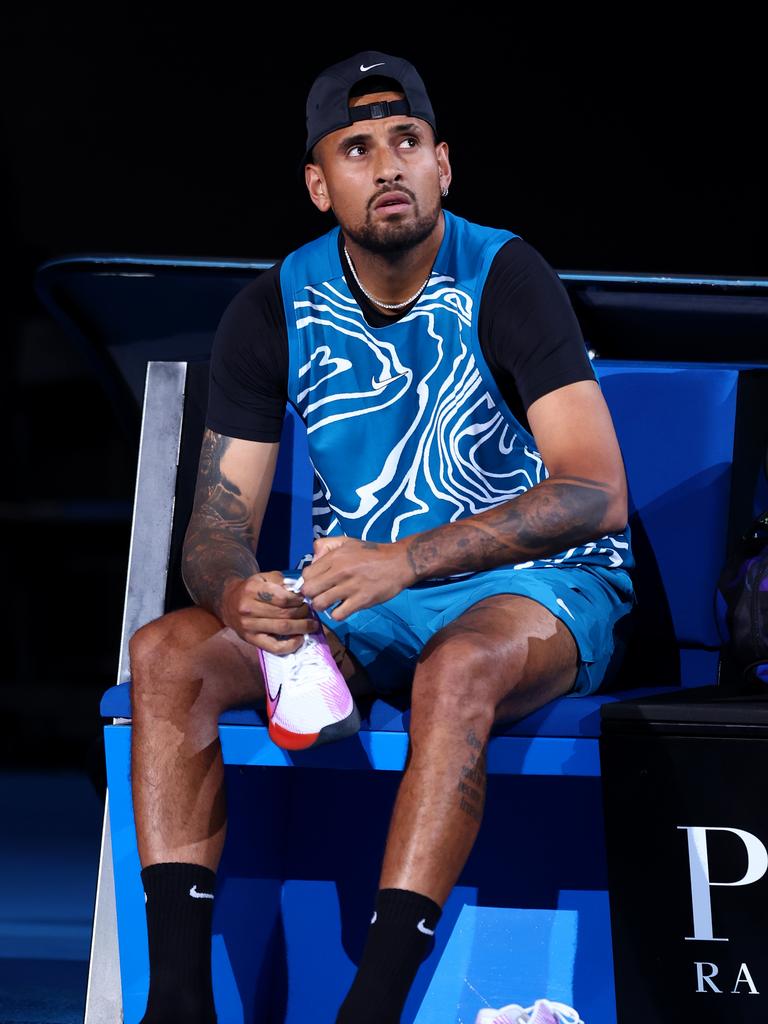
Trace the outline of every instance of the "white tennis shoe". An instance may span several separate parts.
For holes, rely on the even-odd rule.
[[[282,656],[258,649],[264,682],[270,739],[283,749],[299,750],[353,735],[359,731],[360,715],[344,678],[336,664],[321,626],[316,632],[307,634],[297,651]],[[285,585],[297,592],[302,580],[284,579]]]

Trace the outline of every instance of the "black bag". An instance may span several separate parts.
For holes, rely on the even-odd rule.
[[[768,510],[755,519],[750,528],[742,537],[723,569],[718,580],[716,599],[716,617],[723,646],[720,667],[720,683],[731,686],[768,684]]]

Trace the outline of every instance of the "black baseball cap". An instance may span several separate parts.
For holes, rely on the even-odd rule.
[[[437,135],[436,120],[424,83],[413,65],[405,59],[374,51],[362,51],[354,56],[331,66],[318,75],[309,91],[306,110],[307,136],[304,164],[310,161],[313,147],[325,135],[361,120],[402,114],[420,118],[430,124]],[[398,82],[405,99],[349,107],[349,95],[351,88],[366,77],[388,77]]]

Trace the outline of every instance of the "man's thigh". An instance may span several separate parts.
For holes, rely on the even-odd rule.
[[[438,588],[436,593],[425,592],[413,596],[420,607],[415,607],[411,616],[414,621],[421,618],[429,632],[437,632],[475,605],[489,597],[506,594],[526,598],[540,606],[572,635],[576,648],[578,669],[572,689],[578,695],[591,694],[612,678],[620,663],[626,629],[634,603],[631,581],[625,572],[568,566],[562,567],[552,566],[519,570],[504,567],[481,573],[462,581],[453,589]],[[544,622],[551,621],[544,615]]]
[[[413,616],[409,623],[407,610],[408,594],[399,603],[376,607],[354,615],[336,627],[339,635],[323,623],[339,667],[346,666],[345,677],[363,680],[363,689],[387,693],[409,686],[418,667],[432,651],[446,644],[458,644],[469,639],[489,654],[489,671],[482,674],[495,703],[502,702],[514,688],[516,701],[522,702],[524,693],[536,691],[539,696],[530,698],[531,709],[572,688],[578,668],[578,650],[570,631],[542,605],[525,597],[506,594],[492,595],[478,601],[439,629],[429,628],[428,622],[434,623],[433,606],[426,610],[415,606],[417,599],[409,603]],[[517,664],[524,646],[525,656],[522,677],[517,679],[513,665]]]
[[[471,671],[471,677],[463,680],[464,685],[481,694],[496,711],[496,721],[520,718],[572,689],[579,669],[579,652],[572,633],[561,621],[537,601],[519,595],[497,594],[480,600],[438,631],[427,644],[419,659],[414,686],[415,701],[422,673],[428,672],[434,654],[439,654],[441,667],[447,666],[449,671]],[[449,685],[456,686],[456,680],[450,679]]]

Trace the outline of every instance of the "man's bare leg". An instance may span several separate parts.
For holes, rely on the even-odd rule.
[[[226,833],[226,807],[223,764],[217,722],[222,711],[241,704],[259,702],[264,699],[264,686],[256,647],[243,641],[209,612],[196,607],[168,614],[140,629],[131,640],[132,692],[132,788],[139,853],[142,866],[170,862],[196,863],[217,870]],[[353,693],[360,693],[368,685],[365,677],[333,633],[324,627],[332,652]]]
[[[171,613],[140,629],[131,639],[132,736],[131,771],[135,822],[146,904],[150,975],[148,998],[142,1024],[173,1024],[181,1019],[194,1024],[214,1024],[216,1018],[211,977],[211,931],[216,873],[227,829],[224,778],[218,731],[218,714],[228,704],[257,699],[262,691],[256,648],[251,651],[212,614],[197,607]]]
[[[430,945],[428,938],[474,844],[482,817],[485,792],[485,756],[493,721],[520,717],[569,690],[575,681],[578,661],[576,644],[569,630],[537,602],[515,595],[497,595],[478,603],[434,636],[421,655],[414,677],[411,713],[409,758],[393,812],[380,881],[376,912],[355,981],[337,1017],[337,1024],[396,1024],[421,959]]]
[[[414,677],[410,737],[410,756],[393,812],[380,882],[381,888],[403,888],[423,893],[442,906],[456,882],[475,841],[482,816],[485,793],[485,756],[490,730],[496,720],[520,718],[571,689],[576,677],[578,658],[576,644],[568,628],[539,603],[518,595],[498,595],[478,603],[432,638],[420,658]]]
[[[263,699],[264,687],[256,647],[242,640],[210,613],[197,607],[166,615],[138,631],[131,640],[133,740],[131,765],[134,809],[143,885],[146,892],[150,971],[150,986],[143,1024],[215,1024],[211,971],[211,928],[216,875],[226,833],[226,805],[223,762],[218,734],[218,716],[227,708]],[[330,647],[354,693],[366,682],[336,637],[326,631]]]
[[[172,862],[198,863],[216,871],[225,839],[226,817],[223,768],[217,723],[220,712],[233,704],[259,700],[264,693],[256,648],[246,644],[210,613],[195,607],[166,615],[138,631],[131,640],[132,694],[132,739],[131,768],[134,811],[141,866],[157,863]]]

